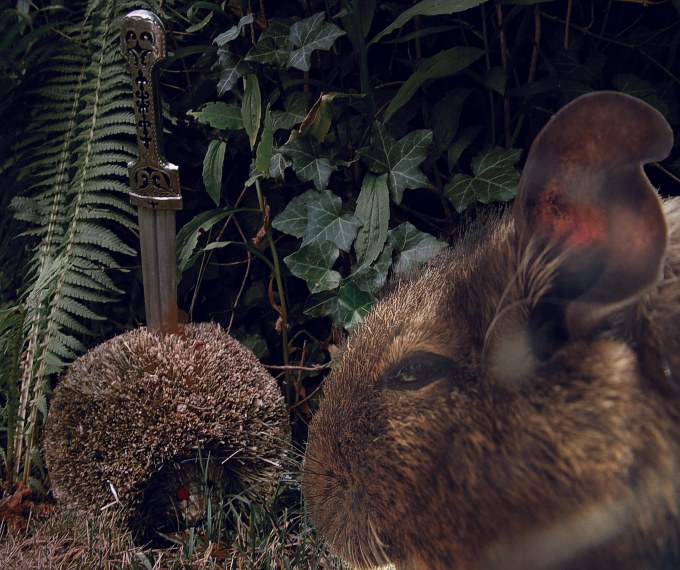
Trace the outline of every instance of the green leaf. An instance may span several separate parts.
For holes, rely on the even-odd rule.
[[[309,296],[305,303],[303,311],[306,315],[317,317],[330,316],[336,326],[350,330],[360,323],[368,312],[375,300],[374,296],[359,288],[353,281],[347,281],[341,285],[337,291],[323,291]]]
[[[309,202],[320,199],[321,193],[313,190],[309,190],[303,194],[292,199],[290,201],[282,212],[273,219],[272,225],[275,229],[298,238],[302,238],[306,232],[309,218],[307,208]]]
[[[188,114],[196,118],[197,121],[207,124],[216,129],[228,131],[235,131],[243,129],[244,125],[241,112],[241,108],[237,105],[220,102],[209,102],[202,106],[200,110],[196,111],[189,111]]]
[[[220,222],[233,212],[233,210],[227,209],[213,209],[199,214],[182,227],[177,235],[176,242],[178,282],[185,271],[192,266],[197,257],[194,253],[201,235],[210,231],[214,225]]]
[[[303,246],[296,252],[283,259],[292,274],[304,280],[312,293],[338,288],[341,280],[340,274],[331,268],[339,256],[339,250],[331,241],[320,242],[316,241]]]
[[[482,4],[485,0],[423,0],[411,8],[403,12],[388,26],[374,37],[369,43],[370,46],[380,40],[381,38],[395,30],[400,28],[411,19],[417,16],[432,16],[458,13]]]
[[[206,189],[209,195],[215,203],[215,205],[219,205],[221,191],[222,177],[226,148],[226,142],[219,140],[212,140],[209,145],[203,163],[203,181]]]
[[[448,245],[438,240],[432,235],[420,231],[407,221],[389,232],[388,239],[390,243],[398,254],[393,266],[394,274],[407,274],[412,272],[421,266],[424,262],[433,257]]]
[[[274,130],[283,129],[289,130],[294,126],[301,123],[305,119],[310,103],[310,95],[302,92],[292,92],[286,99],[284,103],[285,111],[272,111]]]
[[[387,181],[388,176],[385,172],[380,177],[368,172],[364,177],[358,198],[355,212],[362,225],[357,236],[355,246],[358,262],[362,265],[368,265],[377,259],[384,247],[387,237],[390,216],[389,201],[389,191]]]
[[[454,143],[450,146],[447,152],[447,157],[450,174],[453,172],[456,163],[465,149],[467,149],[478,134],[482,131],[483,127],[478,125],[474,125],[463,130],[456,139]]]
[[[323,190],[327,188],[330,176],[334,168],[330,161],[327,157],[320,156],[321,152],[320,146],[314,139],[306,138],[302,138],[287,144],[279,149],[283,154],[292,161],[293,168],[299,180],[304,182],[311,181],[317,190]]]
[[[488,149],[477,156],[472,162],[472,168],[474,176],[463,174],[456,174],[444,189],[444,194],[451,202],[457,211],[461,212],[476,200],[483,203],[488,203],[494,201],[506,201],[514,197],[520,175],[513,165],[519,160],[522,151],[518,149],[505,149],[496,147]]]
[[[459,120],[463,107],[464,102],[471,93],[470,89],[457,88],[448,93],[435,104],[432,111],[433,141],[429,154],[431,158],[437,159],[449,146],[453,140],[458,130]]]
[[[273,128],[271,112],[269,104],[266,111],[261,139],[257,146],[255,162],[255,168],[263,174],[269,174],[271,162],[273,155]]]
[[[276,18],[269,20],[267,27],[260,36],[256,45],[252,47],[245,57],[246,60],[262,64],[271,64],[281,68],[285,68],[290,52],[294,47],[289,40],[290,30],[290,25],[286,22],[280,19]]]
[[[233,26],[228,30],[219,35],[215,38],[214,43],[221,47],[237,38],[240,34],[243,27],[253,23],[254,19],[252,14],[249,14],[242,17],[238,23],[238,24]]]
[[[332,102],[335,97],[343,94],[333,93],[323,93],[312,107],[303,120],[299,128],[290,135],[288,142],[291,142],[299,138],[309,135],[313,136],[320,144],[324,141],[332,123],[333,115],[333,111]]]
[[[195,24],[186,29],[186,33],[190,34],[199,31],[205,27],[211,20],[215,12],[209,12],[203,19],[202,21]]]
[[[345,329],[352,330],[355,326],[363,321],[364,317],[369,311],[375,300],[373,296],[362,290],[350,281],[339,288],[338,293],[338,303],[337,307],[338,313],[338,318]]]
[[[432,141],[432,130],[417,130],[410,133],[398,141],[393,138],[382,123],[376,123],[371,138],[371,147],[360,149],[359,154],[370,169],[376,174],[388,173],[388,186],[393,199],[396,204],[400,204],[403,197],[403,191],[407,188],[412,189],[429,187],[430,183],[418,167],[426,159],[428,148]]]
[[[316,242],[331,241],[335,246],[344,251],[349,251],[352,243],[356,237],[358,229],[361,223],[357,217],[350,213],[343,212],[342,199],[331,191],[325,191],[317,199],[307,201],[308,224],[303,237],[302,245]]]
[[[233,89],[237,82],[249,69],[247,62],[243,59],[235,60],[227,48],[220,48],[218,51],[218,57],[220,71],[219,80],[217,86],[218,97],[220,97],[229,91]]]
[[[326,50],[330,49],[337,38],[346,34],[336,25],[330,23],[324,22],[325,12],[320,12],[308,18],[291,25],[289,39],[292,44],[298,48],[291,52],[288,57],[288,65],[303,71],[309,71],[311,64],[311,53],[315,50]]]
[[[482,80],[483,84],[501,95],[505,95],[507,80],[507,71],[501,67],[494,67],[485,71]]]
[[[262,104],[259,83],[256,75],[250,73],[244,80],[245,87],[241,110],[244,127],[248,135],[251,149],[254,149],[256,142],[262,119]]]
[[[321,317],[328,316],[335,317],[338,312],[338,301],[337,292],[335,291],[326,290],[309,296],[306,300],[303,309],[303,313],[309,316],[316,317]]]
[[[395,112],[408,102],[422,85],[427,81],[433,79],[452,76],[467,68],[472,63],[481,57],[484,52],[477,48],[464,46],[451,48],[440,52],[421,63],[399,89],[384,112],[383,121],[388,122]]]
[[[269,166],[269,175],[272,179],[281,180],[281,181],[285,180],[285,169],[292,164],[279,152],[272,154]]]

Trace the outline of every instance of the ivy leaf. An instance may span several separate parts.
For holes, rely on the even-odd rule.
[[[483,203],[488,203],[494,201],[506,201],[514,197],[520,175],[513,165],[519,160],[522,151],[518,149],[506,149],[495,147],[482,152],[472,162],[473,177],[462,173],[455,175],[443,190],[444,194],[451,202],[457,211],[461,212],[476,200]]]
[[[377,259],[384,247],[387,237],[390,213],[389,204],[389,193],[387,181],[388,175],[385,173],[379,176],[367,172],[363,180],[362,185],[357,201],[355,213],[362,224],[357,236],[355,246],[358,262],[362,265],[368,265]]]
[[[341,280],[341,275],[331,268],[339,256],[339,249],[330,241],[319,242],[315,241],[303,246],[296,252],[283,259],[292,274],[304,280],[307,284],[311,293],[338,288]]]
[[[321,153],[320,147],[314,139],[305,138],[299,139],[287,144],[280,149],[283,154],[292,161],[293,168],[299,180],[304,182],[311,181],[317,190],[323,190],[327,188],[330,176],[334,168],[329,159],[325,157],[319,156]]]
[[[303,237],[302,245],[316,242],[331,241],[335,246],[344,251],[349,251],[356,236],[361,223],[355,215],[343,211],[341,198],[330,191],[325,191],[317,199],[307,201],[308,224]]]
[[[330,49],[337,38],[346,34],[336,25],[324,22],[325,12],[320,12],[308,18],[291,25],[289,39],[292,44],[298,48],[291,52],[288,57],[288,65],[303,71],[309,71],[311,64],[311,53],[317,49],[326,50]]]
[[[221,191],[222,177],[226,147],[226,142],[219,140],[211,140],[204,159],[202,176],[205,187],[209,195],[215,203],[215,205],[219,205]]]
[[[357,287],[354,283],[349,282],[339,287],[338,294],[337,315],[341,325],[348,330],[352,330],[355,326],[363,321],[364,317],[369,311],[375,300],[373,296]]]
[[[229,91],[233,89],[239,79],[249,71],[249,66],[242,58],[235,62],[227,47],[218,49],[218,63],[220,70],[220,76],[217,86],[218,96],[222,96]]]
[[[292,92],[286,99],[284,103],[285,111],[272,111],[274,130],[283,129],[289,130],[294,126],[301,123],[305,119],[309,105],[310,95],[302,92]]]
[[[355,283],[348,281],[336,291],[324,291],[311,295],[306,301],[303,311],[306,315],[318,317],[331,316],[335,325],[350,330],[363,321],[364,317],[371,307],[375,300],[373,296],[357,287]]]
[[[239,20],[238,24],[233,26],[228,30],[219,35],[214,39],[214,43],[221,47],[237,38],[240,34],[243,27],[253,23],[254,19],[252,13],[244,16]]]
[[[290,53],[294,47],[289,40],[290,30],[290,24],[285,20],[278,18],[270,19],[266,28],[260,36],[256,45],[252,47],[243,59],[262,64],[272,64],[278,67],[285,67]]]
[[[271,157],[268,172],[269,170],[269,175],[272,179],[281,180],[285,180],[285,170],[290,164],[280,152],[275,152]]]
[[[414,189],[428,187],[430,183],[418,167],[425,159],[433,136],[431,130],[417,130],[410,133],[398,141],[393,138],[382,123],[376,122],[371,138],[372,146],[359,150],[359,154],[370,169],[377,174],[388,173],[388,187],[395,203],[400,204],[403,197],[404,188]]]
[[[426,261],[434,256],[447,246],[447,244],[438,240],[433,236],[419,230],[406,221],[389,232],[388,239],[391,244],[398,253],[398,256],[394,263],[393,268],[394,274],[407,274],[413,271],[419,267]]]
[[[219,102],[208,102],[197,111],[189,111],[188,114],[192,116],[198,121],[202,123],[207,124],[216,129],[228,131],[236,131],[244,128],[240,107],[236,105]]]
[[[316,317],[320,317],[329,316],[334,317],[338,312],[338,301],[337,292],[327,290],[309,296],[305,302],[303,310],[303,313],[309,316]]]
[[[283,211],[274,218],[272,225],[275,229],[298,238],[302,238],[306,232],[309,218],[307,208],[309,202],[320,199],[321,193],[313,190],[309,190],[303,194],[295,197],[291,199]]]

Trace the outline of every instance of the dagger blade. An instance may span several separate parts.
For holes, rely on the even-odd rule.
[[[121,29],[121,49],[130,66],[139,157],[137,161],[129,165],[131,203],[138,208],[139,229],[147,328],[165,333],[176,332],[178,327],[178,315],[176,295],[175,211],[182,208],[178,168],[167,162],[163,154],[161,105],[157,87],[158,63],[166,57],[165,29],[159,17],[147,10],[136,10],[123,17]]]

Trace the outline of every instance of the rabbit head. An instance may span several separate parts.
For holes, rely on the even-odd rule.
[[[326,381],[324,398],[311,424],[303,474],[303,490],[311,518],[335,552],[359,569],[392,562],[400,569],[665,567],[678,560],[680,436],[680,203],[659,200],[641,165],[664,158],[672,147],[672,132],[663,117],[646,103],[620,93],[600,92],[579,97],[556,114],[532,144],[512,210],[489,216],[456,245],[410,277],[397,280],[346,342],[341,360]]]

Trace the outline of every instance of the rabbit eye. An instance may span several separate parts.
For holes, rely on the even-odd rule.
[[[383,374],[381,383],[384,388],[392,390],[416,390],[424,387],[438,380],[448,377],[457,369],[457,365],[450,359],[438,354],[423,351],[419,351],[408,355],[399,362],[392,366]]]

